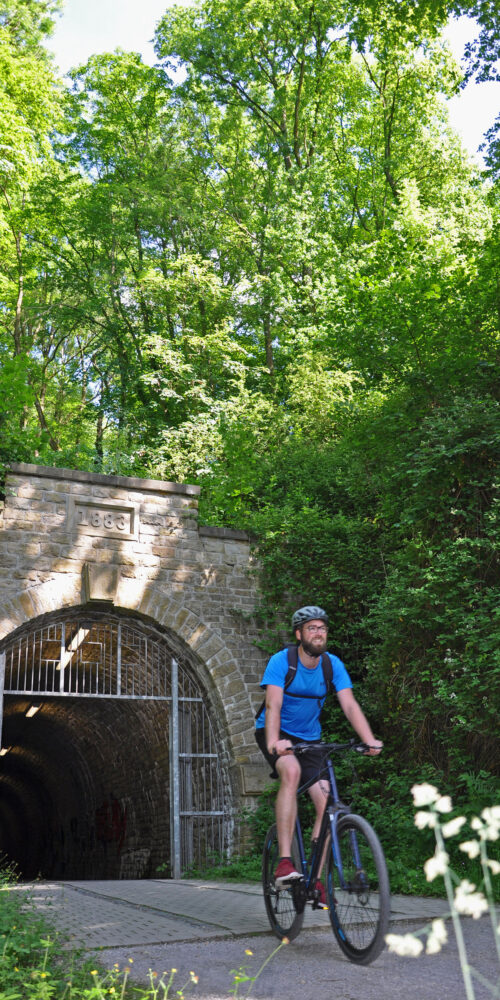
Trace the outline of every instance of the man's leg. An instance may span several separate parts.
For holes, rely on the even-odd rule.
[[[319,837],[323,817],[328,797],[329,787],[327,781],[319,781],[309,789],[309,793],[314,804],[316,812],[316,817],[312,833],[312,839],[313,841]],[[321,881],[321,876],[330,842],[330,837],[327,835],[318,870],[318,875],[316,883],[316,888],[319,894],[319,905],[325,909],[327,906],[326,893],[323,885]]]
[[[293,756],[281,756],[276,762],[275,766],[280,778],[280,786],[276,800],[276,820],[280,857],[290,857],[297,813],[297,800],[296,795],[300,780],[301,770],[297,759]]]
[[[276,801],[276,819],[279,854],[279,862],[274,874],[276,887],[287,885],[290,881],[301,878],[301,872],[296,868],[292,855],[292,846],[297,810],[297,802],[296,795],[300,780],[301,770],[297,760],[292,756],[281,756],[276,762],[275,767],[280,779],[280,786]]]
[[[321,780],[310,787],[308,791],[316,810],[316,816],[311,837],[313,840],[318,838],[320,832],[321,824],[327,801],[329,789],[328,782]]]

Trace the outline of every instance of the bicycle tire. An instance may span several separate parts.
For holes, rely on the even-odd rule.
[[[303,924],[304,912],[298,912],[296,904],[296,889],[292,883],[288,886],[279,889],[274,884],[274,872],[279,862],[279,854],[276,823],[269,828],[265,838],[262,860],[262,879],[265,907],[272,931],[275,935],[281,939],[285,937],[292,941],[299,934]],[[297,842],[295,835],[292,846],[292,855],[295,864],[300,864]]]
[[[342,951],[351,962],[362,965],[372,963],[383,950],[390,919],[390,890],[386,864],[382,848],[376,833],[363,817],[353,814],[341,817],[337,830],[345,884],[350,887],[343,891],[340,887],[332,849],[329,854],[327,878],[327,889],[330,919],[334,935]],[[352,842],[356,839],[362,866],[361,871],[354,860]]]

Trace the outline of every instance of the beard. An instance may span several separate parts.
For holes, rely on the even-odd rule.
[[[327,645],[327,635],[318,635],[309,640],[305,639],[302,635],[301,640],[301,645],[305,653],[312,657],[319,657],[322,653],[326,651]]]

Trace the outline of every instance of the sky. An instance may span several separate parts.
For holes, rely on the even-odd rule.
[[[60,71],[64,74],[70,67],[86,62],[90,55],[113,50],[118,47],[128,51],[139,51],[145,62],[152,64],[156,61],[152,42],[156,25],[167,7],[171,5],[168,0],[65,0],[65,6],[48,46],[53,52]],[[449,101],[450,120],[469,152],[480,164],[483,157],[477,152],[485,132],[493,123],[500,107],[500,82],[478,84],[471,83],[460,95]],[[465,43],[470,40],[475,26],[471,21],[464,17],[450,23],[445,33],[457,59],[461,59]],[[191,0],[176,0],[188,4]]]

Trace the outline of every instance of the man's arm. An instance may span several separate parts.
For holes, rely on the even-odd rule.
[[[266,690],[265,709],[266,709],[265,720],[266,744],[269,753],[274,754],[281,755],[285,753],[291,748],[292,744],[287,740],[280,740],[279,733],[280,733],[281,711],[284,690],[281,686],[267,684]]]
[[[383,746],[382,741],[375,739],[370,725],[359,704],[356,700],[354,696],[351,688],[345,688],[337,693],[338,700],[346,717],[362,741],[371,747],[368,755],[375,755],[379,754]]]

